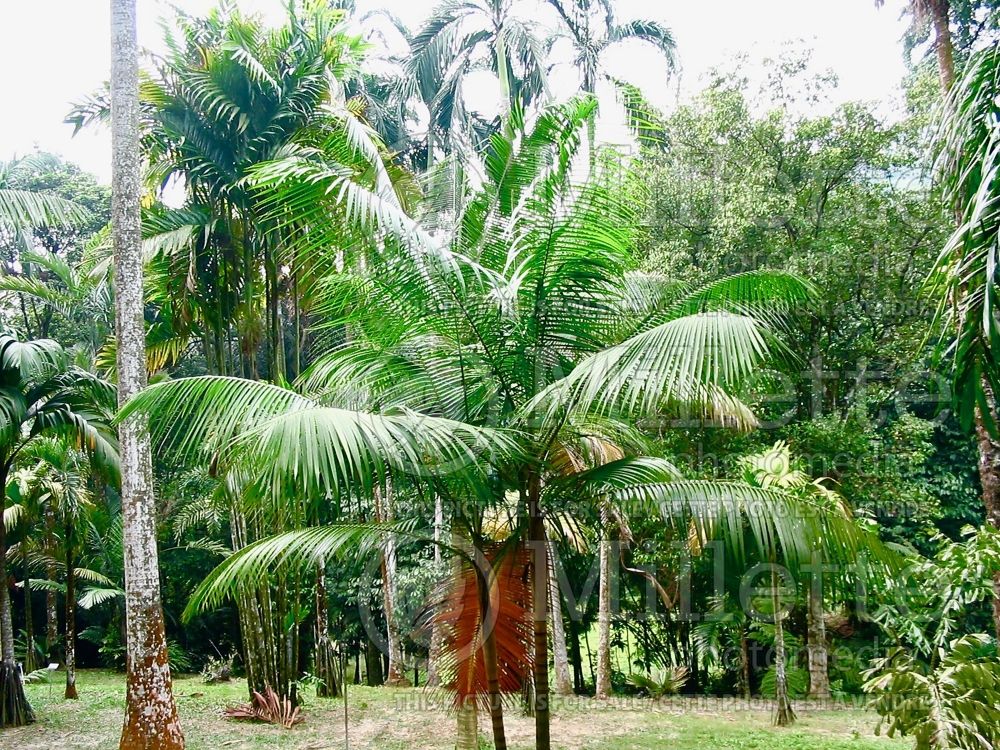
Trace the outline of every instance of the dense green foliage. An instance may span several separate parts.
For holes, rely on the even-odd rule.
[[[174,671],[233,671],[295,703],[339,695],[349,682],[399,685],[431,679],[457,695],[459,747],[476,747],[476,696],[502,749],[513,694],[535,715],[537,746],[548,748],[550,691],[776,697],[778,724],[795,718],[789,698],[853,698],[867,691],[892,732],[915,736],[919,747],[975,746],[976,733],[994,743],[998,668],[990,611],[1000,559],[976,462],[995,421],[996,266],[997,50],[973,51],[996,32],[992,2],[951,2],[957,56],[967,69],[944,109],[926,64],[914,64],[902,112],[839,99],[834,78],[813,73],[807,52],[767,62],[762,83],[727,70],[665,115],[600,67],[610,44],[652,43],[673,65],[674,37],[654,21],[616,19],[612,2],[549,0],[560,26],[551,50],[508,2],[445,3],[413,34],[389,17],[407,51],[388,60],[356,33],[375,17],[353,18],[353,3],[294,3],[276,29],[225,2],[202,19],[179,14],[167,32],[167,53],[147,60],[141,88],[146,197],[143,206],[148,387],[116,416],[147,418],[153,441],[164,609]],[[39,154],[0,166],[0,383],[0,465],[8,481],[0,561],[12,569],[17,653],[32,667],[52,658],[86,666],[124,666],[122,530],[111,428],[115,346],[107,190],[57,157]],[[627,154],[594,141],[602,80],[615,86],[639,147]],[[582,92],[555,102],[548,87],[552,51],[570,46]],[[496,118],[467,110],[463,88],[485,69],[500,85]],[[68,116],[77,127],[97,126],[110,115],[107,93],[95,92]],[[926,6],[914,2],[913,46],[925,40]],[[935,162],[929,165],[925,145],[933,130]]]

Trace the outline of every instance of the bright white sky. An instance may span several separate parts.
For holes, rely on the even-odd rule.
[[[873,0],[658,0],[617,0],[619,20],[641,17],[658,19],[674,30],[681,72],[668,84],[664,79],[663,63],[656,53],[639,44],[622,46],[608,57],[608,65],[615,75],[642,87],[653,102],[667,110],[679,97],[696,90],[705,71],[725,64],[733,53],[748,52],[753,60],[777,54],[788,41],[814,48],[816,69],[831,69],[841,80],[836,99],[886,102],[898,96],[898,85],[904,73],[901,42],[906,23],[900,16],[904,0],[890,0],[879,10]],[[72,128],[62,122],[71,102],[98,88],[110,75],[109,6],[108,0],[0,0],[0,26],[5,32],[0,48],[0,100],[6,103],[0,122],[0,161],[30,152],[36,147],[61,154],[107,181],[110,173],[110,136],[107,131],[91,128],[72,138]],[[169,13],[169,4],[163,0],[138,0],[140,46],[161,50],[159,19]],[[437,0],[357,0],[360,10],[387,7],[413,29],[426,17]],[[269,19],[280,20],[285,0],[237,0],[240,8],[262,12]],[[195,14],[214,6],[216,0],[172,0],[175,5]],[[604,135],[617,141],[612,127]]]

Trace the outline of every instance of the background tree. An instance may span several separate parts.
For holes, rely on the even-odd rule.
[[[116,444],[106,425],[110,386],[87,372],[72,366],[65,351],[52,340],[21,342],[4,333],[0,338],[0,385],[3,390],[3,429],[0,435],[0,480],[5,488],[18,456],[37,436],[47,434],[67,435],[105,465],[114,464],[116,457]],[[11,601],[7,584],[0,588],[0,633],[3,650],[0,674],[0,726],[18,726],[33,720],[33,714],[26,700],[14,657],[14,642]],[[6,523],[0,523],[0,580],[7,581],[7,562]]]

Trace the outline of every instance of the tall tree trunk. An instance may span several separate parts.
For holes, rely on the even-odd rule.
[[[399,686],[410,685],[405,672],[401,640],[395,616],[397,559],[395,539],[390,535],[384,544],[381,568],[383,583],[383,604],[386,622],[388,657],[388,668],[386,672],[386,683],[391,686]],[[376,487],[374,493],[376,520],[381,523],[390,523],[393,519],[392,496],[392,488],[389,484],[384,493]]]
[[[376,687],[382,685],[384,680],[381,654],[376,644],[369,638],[367,638],[365,652],[365,675],[367,687]]]
[[[25,652],[24,671],[28,674],[37,668],[35,660],[35,642],[31,586],[30,568],[28,554],[23,554],[24,578],[23,582],[24,590],[23,596],[25,612],[26,650]]]
[[[612,692],[611,679],[610,644],[611,592],[611,578],[612,574],[610,530],[610,515],[605,504],[600,511],[602,534],[599,546],[599,592],[598,627],[597,668],[595,694],[596,698],[609,698]]]
[[[66,522],[65,533],[66,594],[65,599],[65,655],[66,679],[64,699],[77,699],[75,663],[76,632],[76,579],[74,565],[72,538],[74,534],[73,522]]]
[[[774,652],[776,706],[773,722],[776,726],[787,726],[793,723],[796,718],[790,702],[788,692],[786,669],[786,659],[783,624],[784,617],[781,608],[777,571],[772,563],[771,588],[774,622]]]
[[[932,0],[930,10],[935,36],[935,46],[941,87],[946,94],[951,88],[955,80],[953,45],[950,29],[950,0]]]
[[[185,747],[173,696],[160,592],[150,446],[145,423],[137,417],[119,425],[126,604],[127,659],[126,711],[120,743],[121,750],[173,750]],[[141,250],[138,68],[135,0],[111,0],[112,69],[111,76],[112,134],[112,235],[115,254],[115,284],[119,404],[123,404],[143,389],[146,383],[143,272]]]
[[[4,488],[0,495],[0,729],[7,727],[21,726],[34,721],[34,715],[25,693],[15,660],[12,606],[8,582],[6,529],[2,519],[6,501],[6,487],[9,467],[4,463],[0,468],[0,488]]]
[[[548,584],[547,543],[543,517],[540,505],[540,477],[532,473],[528,478],[527,489],[530,551],[532,555],[533,625],[534,652],[533,665],[534,710],[536,737],[536,750],[550,750],[550,718],[548,670],[548,639],[547,616]]]
[[[556,554],[554,545],[550,545],[549,566],[549,593],[551,612],[553,643],[553,655],[555,671],[555,692],[561,696],[568,696],[573,694],[573,688],[570,676],[565,628],[562,615],[561,599],[556,567]]]
[[[58,612],[56,591],[50,588],[46,593],[46,647],[47,657],[50,663],[57,663],[59,658],[57,649],[58,635]],[[44,512],[45,518],[45,549],[48,559],[46,566],[46,572],[47,580],[53,585],[57,579],[57,568],[55,558],[56,551],[54,530],[56,521],[54,511],[50,503],[46,503]]]
[[[807,646],[809,677],[809,697],[816,699],[827,699],[831,696],[828,669],[828,660],[822,590],[811,586],[808,595],[807,631]]]

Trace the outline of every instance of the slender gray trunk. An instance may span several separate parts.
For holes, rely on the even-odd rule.
[[[409,685],[405,672],[401,641],[395,617],[397,557],[395,539],[390,535],[383,548],[382,572],[383,584],[383,606],[385,611],[388,654],[387,684],[394,686]],[[393,521],[392,489],[390,484],[384,493],[377,487],[374,493],[376,517],[379,522],[386,523]]]
[[[174,750],[185,747],[173,696],[160,592],[150,446],[145,423],[136,417],[119,425],[123,525],[127,656],[126,711],[120,743],[120,750]],[[112,236],[115,254],[115,286],[119,404],[123,404],[146,387],[140,204],[139,91],[135,0],[111,0],[112,69],[111,74],[112,141]]]
[[[440,680],[438,672],[437,654],[439,653],[441,637],[440,629],[432,623],[430,641],[428,653],[428,663],[426,684],[431,687],[435,687],[439,685]],[[443,504],[440,494],[435,496],[434,519],[434,558],[436,570],[440,570],[442,559],[441,543],[444,521]]]
[[[776,705],[773,723],[777,726],[788,726],[794,722],[795,716],[788,694],[786,667],[786,659],[783,624],[784,616],[781,610],[781,605],[776,567],[772,563],[771,588],[774,622],[774,653]]]
[[[573,688],[570,673],[565,628],[562,616],[561,602],[556,565],[556,554],[554,545],[550,545],[549,564],[549,594],[551,611],[553,646],[553,655],[555,671],[555,691],[558,695],[567,696],[573,694]]]
[[[809,674],[809,698],[826,699],[831,696],[828,669],[828,659],[822,591],[812,587],[809,592],[808,598],[807,647]]]
[[[599,590],[597,667],[595,693],[597,698],[608,698],[611,694],[610,627],[611,609],[612,544],[609,537],[611,524],[607,506],[601,508],[602,535],[599,548]]]
[[[58,641],[58,618],[57,595],[54,590],[49,589],[46,593],[46,645],[47,657],[51,663],[58,660],[56,645]],[[46,572],[47,580],[51,583],[55,583],[57,579],[57,568],[55,560],[56,553],[54,531],[56,521],[54,511],[49,502],[45,504],[45,548],[48,559],[46,566]]]
[[[65,655],[66,679],[64,699],[77,699],[75,660],[76,636],[76,580],[73,553],[73,539],[74,533],[73,524],[70,520],[65,527],[65,554],[66,576],[65,617],[66,628],[65,641]]]

